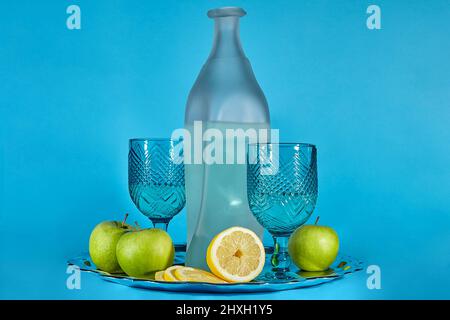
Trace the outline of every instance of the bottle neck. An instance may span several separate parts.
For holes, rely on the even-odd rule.
[[[209,56],[209,59],[222,58],[246,58],[244,53],[240,42],[239,29],[239,16],[227,16],[225,17],[215,17],[215,25],[214,40],[213,47]]]

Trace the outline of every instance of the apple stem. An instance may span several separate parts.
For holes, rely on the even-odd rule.
[[[126,213],[124,218],[122,222],[122,227],[124,227],[124,226],[129,215],[130,214]]]
[[[315,221],[315,225],[317,225],[320,218],[320,216],[317,216],[316,220]]]

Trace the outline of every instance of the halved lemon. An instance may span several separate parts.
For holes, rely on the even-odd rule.
[[[213,274],[209,272],[199,269],[197,269],[189,267],[183,267],[175,270],[174,273],[176,277],[179,281],[199,282],[216,283],[226,283],[226,281],[222,280],[223,279],[217,277]]]
[[[165,281],[173,282],[178,280],[173,272],[180,268],[182,268],[184,267],[179,265],[175,265],[168,268],[164,271],[163,277]]]
[[[164,276],[164,272],[166,271],[162,270],[164,271],[159,271],[155,273],[155,280],[158,281],[165,281]]]
[[[263,268],[265,260],[265,253],[263,244],[258,236],[251,230],[241,227],[233,227],[223,231],[214,237],[207,250],[207,263],[213,274],[229,282],[249,282],[258,276],[261,272]]]

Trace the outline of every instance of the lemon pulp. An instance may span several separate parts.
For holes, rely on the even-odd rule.
[[[265,257],[264,247],[258,236],[252,231],[248,229],[240,227],[233,227],[220,232],[211,242],[207,251],[207,263],[213,274],[229,282],[249,282],[259,275],[264,265]]]

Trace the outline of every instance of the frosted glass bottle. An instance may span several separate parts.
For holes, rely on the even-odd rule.
[[[193,121],[201,121],[203,130],[214,128],[224,132],[228,129],[270,128],[270,122],[267,101],[255,77],[250,64],[241,47],[239,32],[239,19],[247,13],[243,9],[235,7],[225,7],[208,11],[208,16],[215,21],[214,43],[210,54],[189,94],[185,116],[185,128],[193,133]],[[204,269],[208,269],[206,262],[206,252],[208,244],[217,233],[231,226],[242,226],[252,229],[262,238],[263,230],[249,210],[247,199],[246,164],[202,164],[185,164],[185,176],[187,203],[187,248],[186,265]]]

